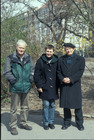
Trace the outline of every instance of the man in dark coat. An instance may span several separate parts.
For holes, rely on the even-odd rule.
[[[44,54],[37,60],[35,68],[34,79],[35,83],[37,87],[37,89],[39,93],[39,98],[41,98],[43,103],[43,126],[45,130],[48,130],[49,128],[54,129],[55,127],[53,123],[54,123],[54,119],[55,105],[55,100],[59,98],[58,97],[57,80],[56,74],[57,68],[57,62],[58,58],[55,54],[54,56],[54,46],[52,45],[47,45],[45,48],[45,54]]]
[[[75,47],[73,44],[69,43],[65,43],[64,46],[65,46],[65,50],[66,54],[65,55],[60,57],[58,63],[58,77],[60,81],[60,107],[64,108],[64,125],[62,127],[63,130],[67,129],[71,124],[71,110],[69,109],[75,109],[75,119],[77,126],[78,129],[80,130],[84,130],[83,122],[82,107],[82,103],[81,86],[81,78],[83,74],[85,66],[85,59],[82,57],[74,53]]]

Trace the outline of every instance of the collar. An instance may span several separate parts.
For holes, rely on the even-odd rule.
[[[73,54],[70,56],[66,55],[68,59],[69,58],[73,58],[74,56],[74,54]]]

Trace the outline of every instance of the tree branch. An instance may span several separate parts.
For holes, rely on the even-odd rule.
[[[89,41],[89,37],[88,39],[87,37],[82,35],[70,30],[67,28],[65,29],[76,36],[80,37],[81,39],[81,37],[87,39],[85,40]]]

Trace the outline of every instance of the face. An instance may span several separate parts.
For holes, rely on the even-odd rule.
[[[75,49],[70,47],[65,47],[65,51],[68,56],[71,56],[73,54]]]
[[[21,57],[22,57],[26,49],[25,45],[23,44],[19,44],[16,48],[18,53],[20,56]]]
[[[47,57],[49,58],[53,56],[54,52],[54,50],[52,49],[46,49],[46,53],[45,51]]]

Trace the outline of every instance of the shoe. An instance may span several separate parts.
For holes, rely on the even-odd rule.
[[[70,128],[71,124],[67,125],[64,124],[64,127],[63,125],[61,129],[66,130],[69,126]]]
[[[53,129],[56,127],[52,124],[49,124],[49,126],[52,130]]]
[[[10,131],[12,135],[18,135],[18,132],[16,128],[11,128],[11,131]]]
[[[48,130],[50,128],[46,125],[45,125],[42,127],[46,130]]]
[[[28,130],[32,130],[32,127],[27,125],[28,124],[24,125],[20,125],[20,128]]]
[[[83,131],[84,130],[84,126],[83,125],[79,126],[81,125],[77,125],[78,130]]]

